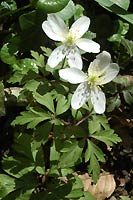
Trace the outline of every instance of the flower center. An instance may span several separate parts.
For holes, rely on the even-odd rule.
[[[76,39],[74,35],[69,31],[68,35],[67,36],[65,41],[64,42],[68,47],[73,46],[75,46],[75,41]]]
[[[93,75],[88,76],[88,84],[91,86],[89,87],[93,87],[97,85],[97,80],[99,79],[97,75],[91,74]]]
[[[94,87],[99,87],[97,86],[102,85],[100,84],[102,76],[100,76],[96,74],[92,74],[88,76],[88,83],[91,88]]]

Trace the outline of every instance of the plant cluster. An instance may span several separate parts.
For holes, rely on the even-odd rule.
[[[128,11],[130,1],[102,0],[90,1],[90,6],[84,1],[79,5],[78,1],[66,0],[32,0],[19,3],[14,0],[3,0],[0,5],[1,37],[2,41],[0,53],[1,60],[0,81],[0,115],[1,123],[4,118],[6,122],[1,129],[3,133],[13,134],[13,142],[10,148],[3,151],[0,178],[0,200],[24,200],[28,199],[67,200],[73,199],[86,200],[95,200],[96,198],[88,191],[84,191],[82,181],[74,172],[81,173],[87,172],[91,175],[94,183],[96,183],[106,160],[106,151],[111,149],[113,145],[117,145],[121,140],[112,127],[110,121],[117,110],[124,112],[129,112],[132,102],[133,88],[132,83],[131,68],[129,67],[133,62],[133,41],[131,40],[133,19],[133,14]],[[86,10],[85,5],[86,3],[88,7]],[[104,10],[105,14],[100,15]]]

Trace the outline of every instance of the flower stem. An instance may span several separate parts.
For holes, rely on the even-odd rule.
[[[91,116],[91,113],[89,113],[89,114],[76,123],[74,126],[78,126],[86,120]]]

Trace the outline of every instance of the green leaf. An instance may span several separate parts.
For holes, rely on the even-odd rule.
[[[55,143],[53,143],[53,145],[50,150],[50,161],[56,161],[57,160],[58,162],[60,155],[60,153],[56,150]]]
[[[57,102],[56,110],[56,114],[59,115],[65,112],[69,109],[70,105],[70,98],[72,97],[68,96],[68,100],[64,95],[58,95]]]
[[[96,200],[96,198],[89,192],[84,192],[84,197],[82,197],[78,200]]]
[[[47,112],[43,111],[44,112],[37,110],[33,109],[35,108],[30,107],[28,111],[21,112],[21,116],[16,117],[16,118],[12,123],[12,125],[23,125],[28,123],[27,128],[34,128],[41,122],[51,118],[51,117]]]
[[[49,122],[47,122],[42,125],[37,127],[35,131],[35,136],[34,140],[39,143],[44,145],[48,140],[48,138],[50,134],[52,128],[52,124]]]
[[[130,200],[130,197],[128,196],[120,196],[121,200]]]
[[[131,86],[132,86],[132,76],[128,75],[123,76],[125,75],[119,75],[112,81],[118,84],[122,84],[120,85],[124,86],[124,89],[126,87],[127,88]]]
[[[133,55],[133,41],[123,38],[122,37],[122,42],[121,42],[124,47],[126,48],[127,52],[130,56],[131,58]]]
[[[72,167],[76,164],[78,160],[80,160],[84,145],[83,143],[84,143],[83,141],[79,142],[77,141],[73,141],[70,145],[69,143],[69,148],[67,150],[69,151],[65,152],[63,152],[61,156],[59,162],[58,166],[62,168],[67,168]],[[66,151],[66,147],[65,150]],[[63,151],[63,149],[61,150]]]
[[[109,38],[108,40],[111,42],[115,42],[122,43],[122,41],[127,33],[128,33],[129,29],[129,24],[122,21],[123,20],[118,20],[118,27],[119,25],[117,32],[110,37]]]
[[[40,174],[44,175],[45,173],[44,167],[37,166],[36,169],[36,171]]]
[[[126,102],[127,103],[130,105],[132,105],[133,103],[133,86],[126,88],[126,90],[123,90],[123,95]]]
[[[132,24],[133,24],[133,14],[128,12],[122,8],[118,6],[119,5],[112,3],[114,2],[111,2],[115,0],[110,1],[112,0],[94,0],[96,1],[103,7],[109,11],[114,13],[116,14],[125,20]],[[118,2],[117,0],[116,2]]]
[[[24,85],[24,89],[26,89],[32,92],[35,92],[37,89],[40,83],[40,81],[34,80],[30,80]]]
[[[92,173],[92,177],[95,183],[98,180],[100,172],[100,166],[98,161],[102,162],[106,162],[105,161],[104,155],[101,149],[92,142],[89,140],[87,140],[87,148],[85,154],[85,162],[90,161],[89,168],[88,166],[89,173]]]
[[[114,96],[116,97],[111,97],[107,99],[107,112],[112,112],[115,108],[119,108],[119,107],[121,104],[120,96],[118,95]]]
[[[130,3],[130,0],[123,0],[125,1],[121,0],[110,0],[111,2],[117,5],[125,10],[129,10],[128,9]]]
[[[0,56],[2,61],[7,64],[13,64],[17,62],[17,60],[15,56],[13,55],[17,52],[15,51],[14,53],[14,49],[10,49],[9,43],[5,43],[7,44],[4,44],[2,48],[1,47]]]
[[[2,82],[0,82],[0,117],[5,115],[5,108],[4,101],[5,99],[4,86]]]
[[[118,144],[116,143],[121,142],[120,136],[119,138],[118,135],[113,132],[115,131],[111,129],[109,130],[105,130],[98,132],[97,132],[92,135],[91,136],[96,139],[103,142],[107,145],[109,146],[113,146],[113,144]]]
[[[8,82],[14,83],[19,82],[19,83],[23,80],[26,75],[27,77],[28,72],[36,72],[34,73],[38,74],[38,68],[34,60],[34,59],[25,58],[25,59],[18,60],[17,63],[13,64],[12,66],[14,73],[11,77]]]
[[[43,46],[41,46],[41,50],[43,51],[45,56],[48,57],[49,57],[52,52],[53,51],[49,48],[47,48]]]
[[[72,0],[70,0],[65,8],[58,12],[56,14],[64,20],[68,20],[69,19],[74,15],[76,10],[75,7],[75,6]]]
[[[76,4],[75,8],[76,8],[74,16],[75,21],[76,20],[82,16],[85,15],[83,14],[85,9],[84,8],[84,7],[79,4]]]
[[[12,156],[4,158],[3,163],[2,162],[4,171],[10,175],[16,177],[14,178],[19,178],[25,174],[31,171],[35,168],[33,161],[33,158],[31,159],[28,158],[29,154],[27,157],[23,154],[20,153],[16,155],[16,158],[12,157]]]
[[[69,1],[70,0],[38,0],[36,6],[37,8],[45,13],[53,13],[57,12],[61,10],[66,6]]]
[[[36,11],[31,11],[31,12],[23,14],[19,17],[19,21],[20,27],[22,31],[25,30],[31,29],[32,28],[36,26]]]
[[[67,196],[64,196],[68,199],[72,199],[72,198],[76,199],[81,197],[83,195],[83,191],[80,189],[74,189],[76,190],[72,190]]]
[[[69,199],[73,198],[71,199],[75,198],[73,199],[77,198],[76,199],[81,197],[82,195],[83,197],[83,189],[82,191],[83,187],[83,184],[81,179],[77,176],[73,177],[70,181],[72,181],[72,188],[70,192],[67,196],[64,196],[68,199]]]
[[[98,132],[104,128],[105,129],[109,129],[110,128],[108,122],[108,121],[105,116],[95,115],[94,114],[91,120],[89,120],[88,129],[89,127],[89,133],[92,134],[93,134],[98,131]]]
[[[7,195],[8,193],[12,192],[15,188],[15,179],[9,176],[4,174],[0,174],[0,199]]]
[[[51,94],[52,93],[48,93],[44,95],[40,95],[40,94],[36,92],[32,94],[34,95],[33,96],[36,100],[36,101],[42,105],[46,106],[52,113],[55,113],[54,102],[53,103],[53,98]]]
[[[73,118],[77,121],[81,120],[83,117],[83,115],[81,111],[79,110],[71,109],[72,114]]]
[[[44,56],[43,55],[39,55],[39,53],[34,51],[31,51],[32,58],[33,56],[36,62],[36,65],[40,67],[44,68]]]
[[[13,0],[8,0],[4,1],[5,0],[1,1],[0,6],[0,18],[4,17],[5,15],[6,17],[6,14],[9,14],[7,13],[11,14],[12,12],[10,11],[14,11],[17,10],[17,6],[15,1]]]

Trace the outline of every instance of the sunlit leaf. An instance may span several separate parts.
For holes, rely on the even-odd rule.
[[[119,138],[118,135],[113,132],[115,131],[111,129],[109,130],[104,130],[96,133],[92,135],[92,137],[105,143],[106,145],[111,146],[114,144],[118,144],[116,143],[121,142],[120,136]]]
[[[117,3],[117,4],[114,3],[113,4],[114,0],[110,1],[112,0],[94,0],[96,1],[103,7],[111,12],[115,13],[116,14],[125,20],[132,24],[133,24],[133,14],[128,12],[124,9],[122,8],[123,6],[121,3],[121,7],[117,5],[118,4],[118,0],[117,2],[116,0]],[[127,9],[128,3],[127,3],[123,5],[125,6],[124,7]],[[120,4],[120,1],[119,2]]]
[[[94,182],[96,182],[99,176],[100,172],[100,168],[99,161],[104,162],[105,162],[104,154],[103,153],[101,149],[92,142],[89,140],[87,140],[87,148],[85,154],[85,162],[89,161],[90,163],[88,167],[89,173],[92,173],[92,175]]]
[[[14,178],[4,174],[0,174],[0,198],[2,198],[8,194],[8,193],[12,192],[15,188],[15,179]]]
[[[46,106],[53,114],[55,111],[54,104],[52,95],[50,94],[52,93],[48,93],[44,95],[40,95],[40,94],[36,92],[36,93],[33,94],[34,97],[38,103],[41,103],[39,104]]]
[[[56,110],[56,114],[59,115],[65,112],[69,109],[70,105],[70,99],[68,95],[68,99],[69,98],[68,100],[65,96],[61,95],[58,95],[57,103]]]
[[[71,143],[67,152],[63,152],[60,158],[59,165],[59,167],[64,168],[68,168],[74,166],[76,162],[80,159],[83,149],[83,144],[80,142],[76,142],[76,141],[72,143]]]
[[[51,118],[51,117],[47,112],[43,111],[43,112],[38,110],[34,110],[34,109],[30,107],[28,111],[21,112],[21,116],[18,116],[12,123],[12,125],[23,125],[28,123],[27,128],[34,128],[41,122]]]

